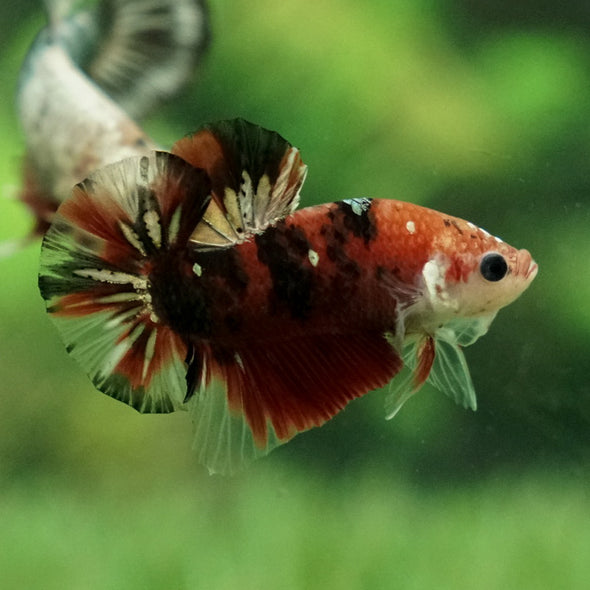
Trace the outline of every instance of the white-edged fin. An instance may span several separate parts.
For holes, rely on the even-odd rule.
[[[275,435],[271,425],[268,426],[268,437],[264,448],[257,447],[252,432],[243,414],[234,414],[228,409],[227,388],[220,379],[212,379],[207,388],[202,387],[186,404],[192,419],[195,433],[193,441],[193,447],[199,462],[206,466],[210,474],[230,475],[239,472],[252,461],[265,455],[285,441],[279,441]]]
[[[143,413],[166,413],[185,408],[182,403],[186,388],[184,356],[186,352],[181,341],[171,332],[150,322],[148,317],[144,321],[148,324],[143,331],[141,325],[129,333],[128,324],[136,316],[134,310],[131,315],[118,317],[112,312],[95,313],[77,317],[52,317],[69,352],[84,369],[97,389]],[[154,356],[154,347],[158,356]],[[151,356],[147,351],[151,348]]]
[[[306,174],[306,167],[301,160],[300,152],[278,134],[241,119],[235,119],[207,125],[193,135],[177,142],[172,151],[197,168],[205,170],[211,178],[213,190],[213,198],[200,224],[191,237],[191,241],[200,249],[226,248],[241,242],[249,236],[260,232],[294,211],[299,201],[299,192]]]

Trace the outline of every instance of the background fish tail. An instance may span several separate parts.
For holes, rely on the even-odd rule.
[[[98,6],[96,23],[100,41],[81,66],[88,75],[134,119],[142,118],[161,101],[170,98],[191,78],[209,43],[208,13],[203,0],[113,0],[105,0]]]
[[[208,10],[204,0],[104,0],[92,3],[69,0],[46,0],[49,25],[43,38],[45,42],[50,38],[62,45],[77,67],[82,71],[120,106],[133,119],[141,119],[161,101],[170,98],[191,78],[207,47],[210,39]]]
[[[75,184],[82,181],[94,170],[127,157],[146,155],[157,146],[136,123],[161,101],[171,97],[188,81],[208,43],[207,12],[201,0],[106,0],[87,9],[76,11],[81,2],[48,1],[49,23],[38,35],[29,52],[20,74],[17,100],[20,120],[25,137],[24,187],[20,198],[29,208],[36,220],[31,236],[44,234],[59,203],[66,198]]]

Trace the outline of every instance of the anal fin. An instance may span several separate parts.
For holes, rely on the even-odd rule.
[[[195,448],[201,460],[213,472],[230,473],[238,470],[249,461],[268,452],[274,447],[289,440],[298,433],[327,422],[352,400],[388,383],[401,368],[402,362],[397,352],[381,333],[370,332],[361,334],[333,334],[289,339],[268,344],[250,343],[229,350],[200,348],[202,368],[200,386],[188,403],[195,425]]]

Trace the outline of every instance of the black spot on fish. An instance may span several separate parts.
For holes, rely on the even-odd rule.
[[[202,282],[198,281],[190,269],[190,264],[180,252],[155,258],[153,269],[149,276],[149,289],[154,311],[160,320],[165,323],[178,334],[186,338],[190,336],[206,337],[210,336],[212,331],[211,304],[210,296]]]
[[[452,222],[448,219],[445,219],[443,220],[445,227],[450,227],[451,223]]]
[[[313,294],[314,282],[314,274],[309,265],[308,255],[310,244],[303,230],[293,225],[288,226],[283,223],[268,228],[265,232],[255,237],[259,260],[268,267],[272,281],[272,286],[270,304],[271,311],[277,312],[286,306],[292,317],[302,320],[308,317],[312,307],[311,303]]]
[[[348,298],[354,296],[359,281],[361,277],[361,270],[357,262],[348,256],[345,251],[344,245],[333,239],[333,233],[337,233],[332,230],[332,233],[328,232],[326,239],[326,254],[328,258],[334,265],[335,273],[332,282],[332,286],[339,298]]]
[[[326,248],[326,253],[328,258],[331,262],[336,263],[339,257],[341,252],[341,248],[334,243],[328,242]]]
[[[359,282],[361,278],[361,270],[357,262],[347,256],[342,249],[333,260],[337,272],[333,278],[332,285],[339,298],[349,299],[354,297],[357,291]]]
[[[371,209],[371,199],[354,199],[347,201],[341,201],[336,204],[336,208],[337,214],[334,219],[334,223],[337,228],[345,234],[352,233],[355,237],[363,239],[366,245],[376,237],[377,230],[373,213]],[[338,226],[342,224],[342,229]]]
[[[451,223],[459,233],[459,234],[463,235],[464,232],[463,231],[455,220],[454,219]]]
[[[212,277],[216,277],[222,280],[227,286],[229,291],[240,296],[244,294],[249,282],[249,278],[242,265],[241,260],[235,249],[224,249],[222,250],[214,250],[207,252],[195,253],[191,258],[192,263],[197,262],[203,269],[203,274],[202,279],[206,282]]]
[[[200,384],[200,379],[202,372],[202,355],[196,353],[195,348],[190,342],[187,349],[187,355],[185,361],[187,368],[186,379],[187,389],[184,400],[185,403],[192,398],[197,388]]]
[[[239,332],[242,326],[242,320],[240,316],[236,314],[228,314],[224,320],[225,325],[227,329],[230,333],[235,334]]]

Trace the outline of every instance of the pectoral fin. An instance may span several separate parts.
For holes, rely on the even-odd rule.
[[[419,391],[423,384],[427,382],[465,408],[476,410],[477,405],[475,391],[466,360],[460,343],[472,343],[487,330],[493,317],[465,323],[456,326],[441,328],[436,333],[435,337],[427,336],[417,340],[413,340],[404,345],[403,358],[405,369],[391,385],[389,394],[386,400],[386,419],[392,419],[410,397]]]
[[[434,363],[427,381],[437,389],[465,408],[469,408],[475,411],[477,407],[476,396],[473,384],[464,354],[459,345],[437,338],[436,343],[436,353]]]
[[[468,366],[462,348],[472,344],[488,331],[490,325],[497,313],[493,313],[488,315],[474,318],[458,318],[437,331],[435,336],[436,344],[436,354],[432,369],[427,382],[465,408],[469,408],[475,411],[477,407],[476,396]]]
[[[436,357],[435,341],[432,337],[426,336],[417,340],[413,340],[404,346],[402,357],[406,369],[390,386],[390,392],[386,400],[386,420],[394,417],[408,399],[420,390],[422,386],[429,376]]]

